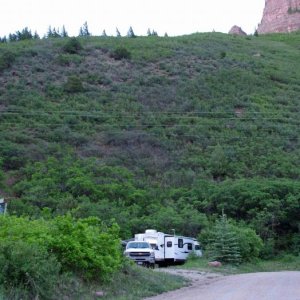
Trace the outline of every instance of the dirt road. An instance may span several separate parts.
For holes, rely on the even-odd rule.
[[[149,300],[230,300],[300,300],[300,272],[280,272],[258,273],[242,274],[238,275],[224,276],[202,272],[183,270],[167,270],[168,272],[184,276],[190,278],[192,281],[191,286],[146,299]]]

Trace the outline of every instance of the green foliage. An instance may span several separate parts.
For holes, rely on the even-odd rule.
[[[51,215],[59,215],[71,211],[77,217],[97,216],[108,222],[113,215],[119,224],[122,237],[127,238],[149,227],[169,232],[173,227],[176,232],[194,236],[209,226],[224,208],[229,218],[255,230],[264,241],[263,256],[272,256],[284,251],[297,252],[299,248],[299,196],[300,160],[298,123],[299,117],[298,102],[300,74],[299,47],[300,35],[296,33],[268,35],[255,38],[233,37],[218,33],[205,33],[186,36],[165,38],[148,37],[130,38],[98,37],[78,38],[82,47],[64,47],[71,39],[22,40],[17,43],[0,43],[0,57],[6,50],[19,58],[1,74],[0,99],[0,153],[5,174],[4,190],[17,199],[10,202],[8,209],[11,213],[41,216],[43,207],[49,208]],[[111,60],[110,54],[120,47],[127,49],[131,56],[130,63]],[[72,75],[77,77],[77,83],[69,90],[63,84]],[[70,150],[74,164],[63,160]],[[51,166],[48,157],[56,157],[57,162]],[[95,167],[102,175],[95,174],[91,161],[96,162]]]
[[[70,54],[77,54],[82,50],[82,46],[80,42],[77,38],[73,37],[72,37],[70,38],[69,38],[63,47],[63,51]]]
[[[108,279],[114,272],[120,268],[121,264],[121,257],[119,233],[119,227],[115,224],[107,229],[103,227],[99,219],[90,217],[86,219],[76,221],[69,216],[63,217],[56,217],[52,223],[52,238],[49,244],[50,248],[61,263],[65,270],[76,272],[86,279],[99,279],[103,281]]]
[[[84,90],[83,85],[81,80],[78,76],[74,75],[72,75],[68,77],[67,81],[64,86],[64,91],[68,93],[78,93],[83,91]]]
[[[4,50],[3,53],[1,50],[0,55],[0,72],[11,67],[14,62],[16,57],[14,53],[8,50]]]
[[[89,31],[87,22],[85,22],[81,28],[80,26],[79,36],[89,36],[91,35]]]
[[[73,64],[77,66],[81,64],[83,60],[83,57],[79,55],[75,54],[62,54],[58,55],[56,60],[59,65],[64,66],[71,66],[69,65]]]
[[[192,198],[197,198],[195,205],[207,212],[221,213],[224,208],[227,213],[228,217],[245,222],[255,229],[255,230],[263,240],[265,244],[263,252],[265,257],[269,251],[269,255],[273,256],[280,250],[287,251],[292,249],[293,239],[299,235],[299,224],[297,215],[300,213],[300,200],[299,195],[300,189],[300,185],[293,180],[276,180],[257,178],[252,179],[228,180],[218,184],[208,184],[205,182],[199,185],[197,190],[192,191]]]
[[[39,39],[39,38],[36,32],[34,35],[33,35],[30,29],[27,28],[29,27],[26,27],[20,31],[17,31],[17,32],[13,34],[9,34],[9,41],[13,42],[17,41],[30,40],[35,39]]]
[[[54,26],[54,28],[51,28],[51,26],[49,26],[46,36],[48,38],[63,38],[68,37],[68,34],[65,28],[65,26],[62,27],[62,31],[60,34],[60,30],[58,27],[57,30]]]
[[[138,300],[142,298],[148,297],[163,293],[168,291],[177,289],[187,285],[187,281],[181,276],[172,275],[164,272],[155,272],[146,268],[141,268],[133,264],[130,264],[126,261],[120,272],[121,273],[116,274],[109,283],[106,290],[107,295],[104,299],[117,300]]]
[[[238,247],[239,245],[240,254],[242,262],[244,262],[254,260],[259,257],[263,248],[263,243],[262,239],[258,236],[254,230],[248,227],[237,224],[236,225],[230,224],[230,226],[235,233],[237,237]]]
[[[123,47],[119,47],[114,50],[114,51],[111,55],[114,59],[119,60],[125,59],[129,59],[131,58],[131,54],[129,50]]]
[[[108,279],[112,274],[120,268],[121,264],[121,256],[119,234],[119,227],[115,224],[109,227],[104,226],[97,217],[76,220],[69,215],[47,220],[40,219],[32,221],[26,218],[8,217],[0,217],[1,232],[0,235],[0,241],[3,246],[3,264],[10,265],[14,256],[8,256],[9,251],[7,249],[16,248],[16,255],[22,256],[20,252],[24,250],[23,258],[16,262],[18,265],[3,269],[6,272],[12,271],[11,276],[14,283],[21,286],[25,284],[26,278],[27,266],[33,274],[33,282],[39,273],[35,274],[40,266],[41,272],[46,272],[48,264],[44,267],[38,265],[44,260],[48,259],[49,263],[53,263],[53,267],[47,270],[53,270],[57,274],[60,270],[74,273],[85,279],[96,279],[104,281]],[[31,249],[36,256],[36,262],[34,257],[30,260],[27,259]],[[19,242],[25,244],[24,248],[18,245]],[[21,266],[26,263],[26,258],[29,265]],[[54,280],[50,280],[49,284],[53,284]],[[30,291],[34,287],[30,285]],[[17,268],[21,268],[18,272]],[[6,247],[5,245],[11,243]]]
[[[121,37],[121,34],[118,28],[116,28],[116,37]]]
[[[7,299],[32,299],[36,298],[45,299],[53,299],[57,293],[57,285],[61,278],[60,273],[60,265],[54,255],[46,252],[42,247],[22,241],[11,241],[1,239],[0,250],[0,286],[2,286]]]
[[[121,227],[122,236],[124,237],[132,235],[132,224],[136,222],[136,218],[140,213],[147,202],[145,191],[137,187],[134,181],[132,174],[124,168],[103,165],[101,161],[97,161],[93,159],[87,160],[80,160],[71,155],[58,159],[51,157],[46,161],[27,166],[24,170],[24,177],[15,187],[15,191],[22,200],[14,201],[10,204],[10,211],[20,215],[25,213],[34,216],[41,216],[44,208],[48,208],[54,215],[67,213],[71,209],[77,217],[83,217],[96,216],[108,222],[114,217]]]
[[[208,251],[210,259],[220,261],[224,263],[239,264],[241,261],[241,257],[240,250],[237,233],[232,230],[224,213],[216,222],[214,227],[212,230],[212,238],[210,242],[209,241]]]
[[[137,36],[135,34],[132,27],[130,25],[129,31],[128,29],[127,37],[134,38]]]
[[[226,216],[223,215],[220,219],[216,221],[214,227],[208,226],[203,230],[199,236],[199,239],[207,249],[211,256],[219,256],[219,259],[226,261],[227,259],[222,257],[223,250],[226,256],[226,252],[230,248],[231,252],[231,246],[233,247],[233,251],[237,250],[238,256],[238,261],[244,262],[254,260],[258,258],[262,253],[264,246],[262,239],[258,236],[254,230],[240,223],[235,223],[227,220]]]

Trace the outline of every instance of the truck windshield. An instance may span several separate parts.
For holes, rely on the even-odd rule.
[[[130,242],[128,243],[126,248],[128,249],[129,248],[149,248],[149,244],[146,242]]]

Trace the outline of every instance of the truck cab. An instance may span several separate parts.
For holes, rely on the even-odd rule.
[[[124,253],[125,256],[134,261],[139,265],[142,265],[147,267],[154,268],[155,266],[155,256],[154,251],[151,247],[149,243],[144,241],[131,241],[127,243]]]

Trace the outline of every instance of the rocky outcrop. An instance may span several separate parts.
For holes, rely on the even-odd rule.
[[[285,33],[300,30],[300,0],[266,0],[262,20],[257,29],[258,34],[275,33],[280,32]]]
[[[244,36],[247,35],[242,29],[242,28],[235,25],[236,26],[234,26],[230,29],[229,34],[236,35]]]

